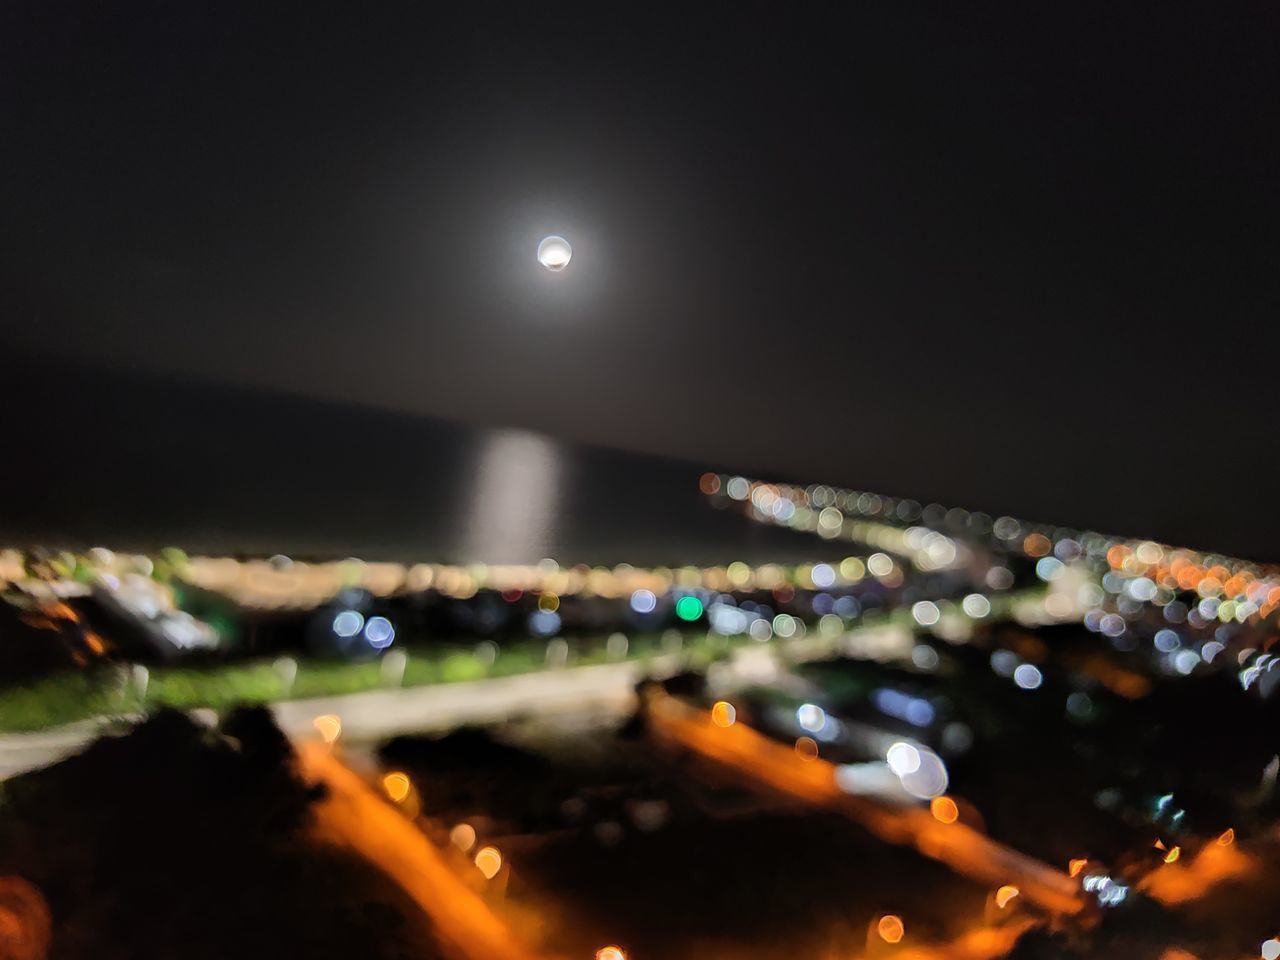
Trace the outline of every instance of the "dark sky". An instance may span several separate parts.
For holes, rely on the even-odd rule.
[[[485,424],[525,426],[592,443],[891,493],[1280,557],[1280,452],[1276,445],[1280,15],[1271,3],[921,4],[304,3],[65,3],[8,2],[0,13],[0,344],[15,358],[70,359],[119,374],[142,371]],[[538,237],[563,232],[575,245],[570,269],[550,276],[532,258]]]

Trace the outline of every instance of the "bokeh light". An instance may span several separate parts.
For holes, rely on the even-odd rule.
[[[642,614],[647,614],[651,613],[656,609],[657,603],[657,598],[653,591],[643,588],[633,591],[630,600],[630,607],[636,612]]]
[[[1004,909],[1014,898],[1019,896],[1020,892],[1019,887],[1012,885],[1003,885],[995,892],[995,902],[998,908]]]
[[[365,625],[364,634],[366,640],[371,647],[380,650],[385,649],[393,643],[395,638],[395,629],[386,617],[376,616],[368,619]]]
[[[484,846],[476,854],[474,860],[475,865],[486,879],[492,879],[502,870],[503,858],[495,846]]]
[[[713,706],[711,712],[711,718],[713,723],[718,727],[725,728],[732,726],[736,721],[736,710],[732,704],[726,701],[718,701]]]
[[[474,827],[467,823],[458,823],[450,832],[450,839],[453,844],[464,852],[470,851],[475,845],[477,837]]]
[[[397,802],[401,802],[409,795],[411,788],[410,778],[402,772],[392,772],[385,775],[381,781],[384,790],[391,799]]]
[[[930,803],[930,810],[935,819],[944,824],[950,824],[956,822],[959,816],[959,810],[954,800],[946,796],[940,796],[934,798]]]
[[[675,609],[677,616],[682,620],[689,622],[697,621],[703,614],[704,609],[702,601],[694,596],[688,595],[682,597],[676,602]]]
[[[313,721],[313,725],[325,743],[333,744],[341,734],[342,726],[341,719],[337,715],[329,714],[316,717]]]
[[[901,941],[905,934],[905,925],[899,916],[892,914],[886,914],[878,920],[876,928],[879,935],[885,942],[895,944]]]

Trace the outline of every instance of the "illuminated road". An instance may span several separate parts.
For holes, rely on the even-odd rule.
[[[275,702],[270,705],[279,727],[291,736],[312,736],[314,717],[329,714],[341,717],[344,742],[371,742],[403,734],[448,729],[463,725],[500,723],[513,718],[593,711],[628,713],[636,707],[635,687],[644,677],[661,678],[677,673],[685,665],[680,655],[665,655],[643,662],[634,659],[615,663],[544,670],[515,676]],[[142,716],[96,718],[38,732],[0,734],[0,781],[53,763],[84,748],[119,720],[136,721]],[[846,650],[874,643],[901,652],[910,649],[910,633],[894,626],[855,628],[840,640]],[[794,663],[833,655],[834,641],[798,641],[788,646],[787,659]],[[777,653],[763,646],[747,649],[756,658]],[[195,710],[196,717],[210,711]]]
[[[961,823],[943,824],[919,806],[896,808],[844,793],[836,783],[834,765],[820,759],[802,760],[791,747],[776,742],[740,723],[722,729],[712,723],[707,712],[696,710],[665,694],[653,693],[646,702],[651,732],[662,742],[687,749],[721,767],[787,795],[843,813],[886,842],[914,846],[920,853],[992,888],[1011,883],[1019,886],[1022,896],[1054,914],[1076,914],[1086,905],[1076,882],[1062,872],[995,841]]]
[[[1252,878],[1262,872],[1262,866],[1257,858],[1240,850],[1234,841],[1227,844],[1220,841],[1207,843],[1194,858],[1171,863],[1162,863],[1144,877],[1138,885],[1139,890],[1169,907],[1180,906],[1197,899],[1217,885]]]
[[[647,666],[635,661],[543,671],[500,678],[280,702],[271,706],[278,725],[291,736],[311,735],[314,717],[331,713],[341,718],[344,741],[372,742],[407,733],[447,729],[463,725],[497,723],[522,716],[581,711],[594,708],[628,712],[635,708],[635,685],[646,676],[668,674],[678,668],[675,658],[661,658]]]
[[[453,728],[460,725],[500,723],[516,717],[595,710],[629,712],[636,706],[634,686],[645,677],[662,679],[686,667],[680,654],[669,654],[646,661],[626,660],[615,663],[544,670],[507,677],[416,687],[378,690],[300,700],[281,700],[270,705],[279,726],[291,736],[311,735],[314,717],[329,714],[341,717],[344,741],[371,742],[402,734]],[[901,624],[860,625],[832,638],[815,633],[786,643],[784,650],[771,644],[739,648],[731,661],[738,670],[749,671],[751,662],[771,661],[770,674],[777,672],[779,655],[792,664],[843,655],[880,659],[907,655],[913,642],[913,632]],[[120,720],[134,722],[141,716],[99,717],[37,732],[0,734],[0,781],[45,766],[82,749]],[[1026,595],[1007,594],[1015,619],[1025,624],[1080,616],[1074,608],[1050,617],[1037,590]]]
[[[1037,926],[1035,922],[1026,918],[997,927],[982,927],[960,937],[950,943],[907,947],[894,955],[896,960],[994,960],[1005,955],[1011,951],[1023,934]]]
[[[339,715],[345,742],[373,742],[400,734],[447,729],[461,725],[497,723],[516,717],[590,711],[630,712],[635,706],[635,686],[643,677],[668,675],[680,667],[675,657],[660,657],[646,665],[634,661],[543,671],[509,677],[280,702],[270,705],[279,726],[293,738],[314,735],[313,718],[326,714]],[[111,727],[110,717],[37,732],[0,734],[0,780],[48,765],[82,749]]]
[[[430,918],[438,934],[450,953],[471,960],[539,960],[540,955],[522,945],[504,922],[475,891],[466,885],[451,869],[440,852],[414,824],[375,792],[356,774],[337,761],[327,747],[313,742],[298,745],[301,769],[307,780],[322,782],[328,789],[327,796],[315,806],[320,836],[354,849],[399,884]]]
[[[88,720],[52,729],[32,732],[11,733],[0,736],[0,781],[52,764],[81,750],[103,733],[109,724],[106,720]]]

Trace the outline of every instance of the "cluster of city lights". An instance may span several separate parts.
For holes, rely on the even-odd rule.
[[[221,641],[220,632],[178,607],[178,588],[191,586],[247,611],[318,611],[325,619],[327,639],[323,651],[352,657],[384,652],[397,641],[398,626],[386,609],[375,614],[369,606],[416,595],[432,595],[468,604],[453,607],[461,626],[482,634],[517,629],[534,638],[550,639],[572,630],[616,631],[625,646],[627,632],[701,626],[720,636],[748,636],[757,640],[801,638],[817,622],[826,636],[841,632],[870,606],[889,608],[910,567],[882,552],[830,562],[750,565],[740,561],[714,567],[563,567],[551,560],[523,566],[365,563],[357,560],[311,563],[278,556],[265,559],[190,557],[174,548],[153,556],[94,549],[81,554],[65,551],[48,558],[13,553],[4,567],[11,579],[0,587],[31,596],[79,595],[95,588],[114,598],[142,621],[156,622],[179,650],[217,647]],[[965,611],[987,612],[991,605],[978,594],[965,600]]]
[[[501,851],[494,844],[480,844],[478,833],[472,824],[460,821],[449,830],[449,842],[463,855],[469,858],[472,864],[485,881],[495,881],[508,865]],[[404,808],[415,791],[411,779],[404,771],[391,771],[381,777],[381,785],[386,796],[394,803]],[[595,954],[596,960],[627,960],[627,953],[618,945],[607,945],[598,949]],[[406,815],[416,815],[417,806],[406,809]]]
[[[708,472],[699,487],[718,506],[740,510],[753,520],[812,534],[846,557],[793,565],[732,563],[707,567],[561,566],[551,559],[528,565],[410,564],[189,556],[173,549],[150,555],[95,550],[46,553],[0,552],[0,587],[49,600],[40,615],[77,616],[65,601],[99,588],[132,615],[160,629],[179,650],[216,647],[218,632],[180,608],[182,588],[195,587],[252,611],[306,611],[337,645],[404,670],[407,627],[390,601],[421,594],[444,598],[473,618],[499,611],[492,621],[545,641],[548,667],[569,663],[569,644],[589,608],[613,661],[636,649],[628,634],[648,632],[682,642],[682,629],[705,631],[720,651],[731,648],[723,637],[745,638],[731,653],[772,658],[804,648],[806,638],[852,637],[849,626],[867,610],[899,607],[895,661],[918,680],[955,668],[944,641],[963,644],[971,634],[947,635],[949,624],[1004,620],[1016,583],[1032,583],[1047,620],[1072,619],[1096,636],[1098,648],[1143,656],[1145,666],[1128,671],[1137,656],[1062,666],[1041,638],[990,633],[978,662],[985,679],[1024,705],[1057,699],[1070,719],[1084,723],[1107,692],[1134,700],[1150,690],[1147,669],[1173,679],[1233,670],[1247,696],[1269,696],[1280,684],[1276,622],[1280,615],[1280,570],[1214,554],[821,485],[795,486]],[[946,699],[922,686],[877,679],[859,689],[859,708],[842,713],[813,688],[780,688],[765,717],[728,686],[718,686],[709,670],[710,710],[698,712],[700,731],[713,742],[738,743],[738,762],[778,765],[795,783],[796,796],[828,785],[842,803],[882,803],[911,828],[923,853],[943,859],[960,854],[929,848],[930,838],[966,836],[982,818],[962,797],[953,795],[952,771],[978,734],[957,719]],[[1169,792],[1160,796],[1149,822],[1161,835],[1141,841],[1152,865],[1111,870],[1084,857],[1068,862],[1071,895],[1099,908],[1116,908],[1151,892],[1141,884],[1152,871],[1189,871],[1203,851],[1180,822],[1186,813]],[[451,826],[448,840],[464,855],[463,870],[503,887],[512,864],[468,822]],[[988,916],[1038,902],[1033,877],[1011,870],[988,881]],[[390,769],[377,780],[383,794],[412,818],[419,799],[408,773]],[[874,916],[869,935],[895,945],[907,935],[901,915]],[[340,716],[327,714],[314,718],[315,733],[331,746],[343,735]],[[1280,960],[1280,938],[1262,943],[1263,960]],[[475,655],[493,663],[498,644],[484,638]],[[1226,849],[1237,841],[1229,827],[1206,844]],[[620,946],[598,949],[597,960],[626,960]],[[814,643],[820,658],[848,648]],[[757,718],[770,746],[753,746]],[[1279,757],[1262,774],[1274,786]],[[297,671],[296,663],[284,656],[276,664]],[[863,704],[879,717],[867,722]]]
[[[1057,617],[1078,610],[1085,628],[1105,636],[1119,651],[1134,651],[1146,635],[1165,672],[1186,675],[1213,661],[1230,646],[1238,664],[1241,687],[1269,695],[1280,683],[1280,659],[1267,652],[1280,628],[1280,569],[1233,558],[1142,540],[1124,538],[976,512],[817,484],[806,487],[769,483],[740,476],[709,473],[702,476],[699,487],[713,502],[738,505],[752,520],[874,545],[909,560],[919,569],[930,569],[953,555],[958,565],[965,553],[980,550],[992,558],[984,576],[987,588],[1006,589],[1013,579],[999,557],[1016,556],[1032,564],[1037,578],[1050,585],[1065,583],[1074,575],[1074,593],[1056,592],[1045,601]],[[1024,689],[1037,689],[1043,680],[1038,668],[1007,651],[996,651],[992,668]],[[925,599],[911,609],[918,624],[929,627],[938,621],[940,603]],[[973,616],[986,598],[979,593],[966,600],[966,612]]]
[[[629,600],[639,613],[649,597],[662,597],[674,591],[752,592],[757,591],[817,590],[855,585],[869,579],[894,583],[901,566],[885,553],[848,557],[840,561],[790,565],[733,563],[707,567],[636,567],[625,563],[610,567],[580,565],[564,567],[549,558],[534,565],[471,565],[375,563],[354,559],[310,563],[281,556],[263,559],[193,556],[171,549],[161,558],[96,548],[85,553],[60,552],[54,569],[67,581],[91,579],[115,590],[128,576],[155,577],[161,569],[165,578],[181,581],[227,597],[246,608],[279,609],[308,609],[328,603],[343,590],[357,588],[381,598],[430,590],[454,599],[470,599],[482,591],[497,592],[511,599],[528,594]],[[29,585],[49,582],[47,576],[32,571],[39,564],[22,551],[8,550],[0,570],[0,584]]]
[[[966,543],[993,547],[1034,560],[1051,556],[1062,564],[1080,558],[1102,559],[1131,576],[1156,575],[1164,587],[1198,591],[1204,582],[1206,596],[1240,597],[1252,605],[1244,617],[1261,612],[1265,618],[1280,607],[1280,570],[1264,568],[1249,561],[1170,547],[1161,544],[1050,525],[933,504],[817,484],[804,487],[770,483],[740,476],[706,473],[700,480],[700,490],[710,498],[740,504],[754,520],[781,524],[830,539],[843,538],[872,544],[883,543],[882,549],[915,559],[922,549],[926,553],[924,569],[950,556],[950,549],[939,540],[927,541],[929,532],[955,539],[956,555]]]

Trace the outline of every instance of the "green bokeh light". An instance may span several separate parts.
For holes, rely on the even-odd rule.
[[[695,596],[685,596],[676,601],[675,612],[680,619],[691,622],[698,620],[702,615],[704,610],[703,603]]]

